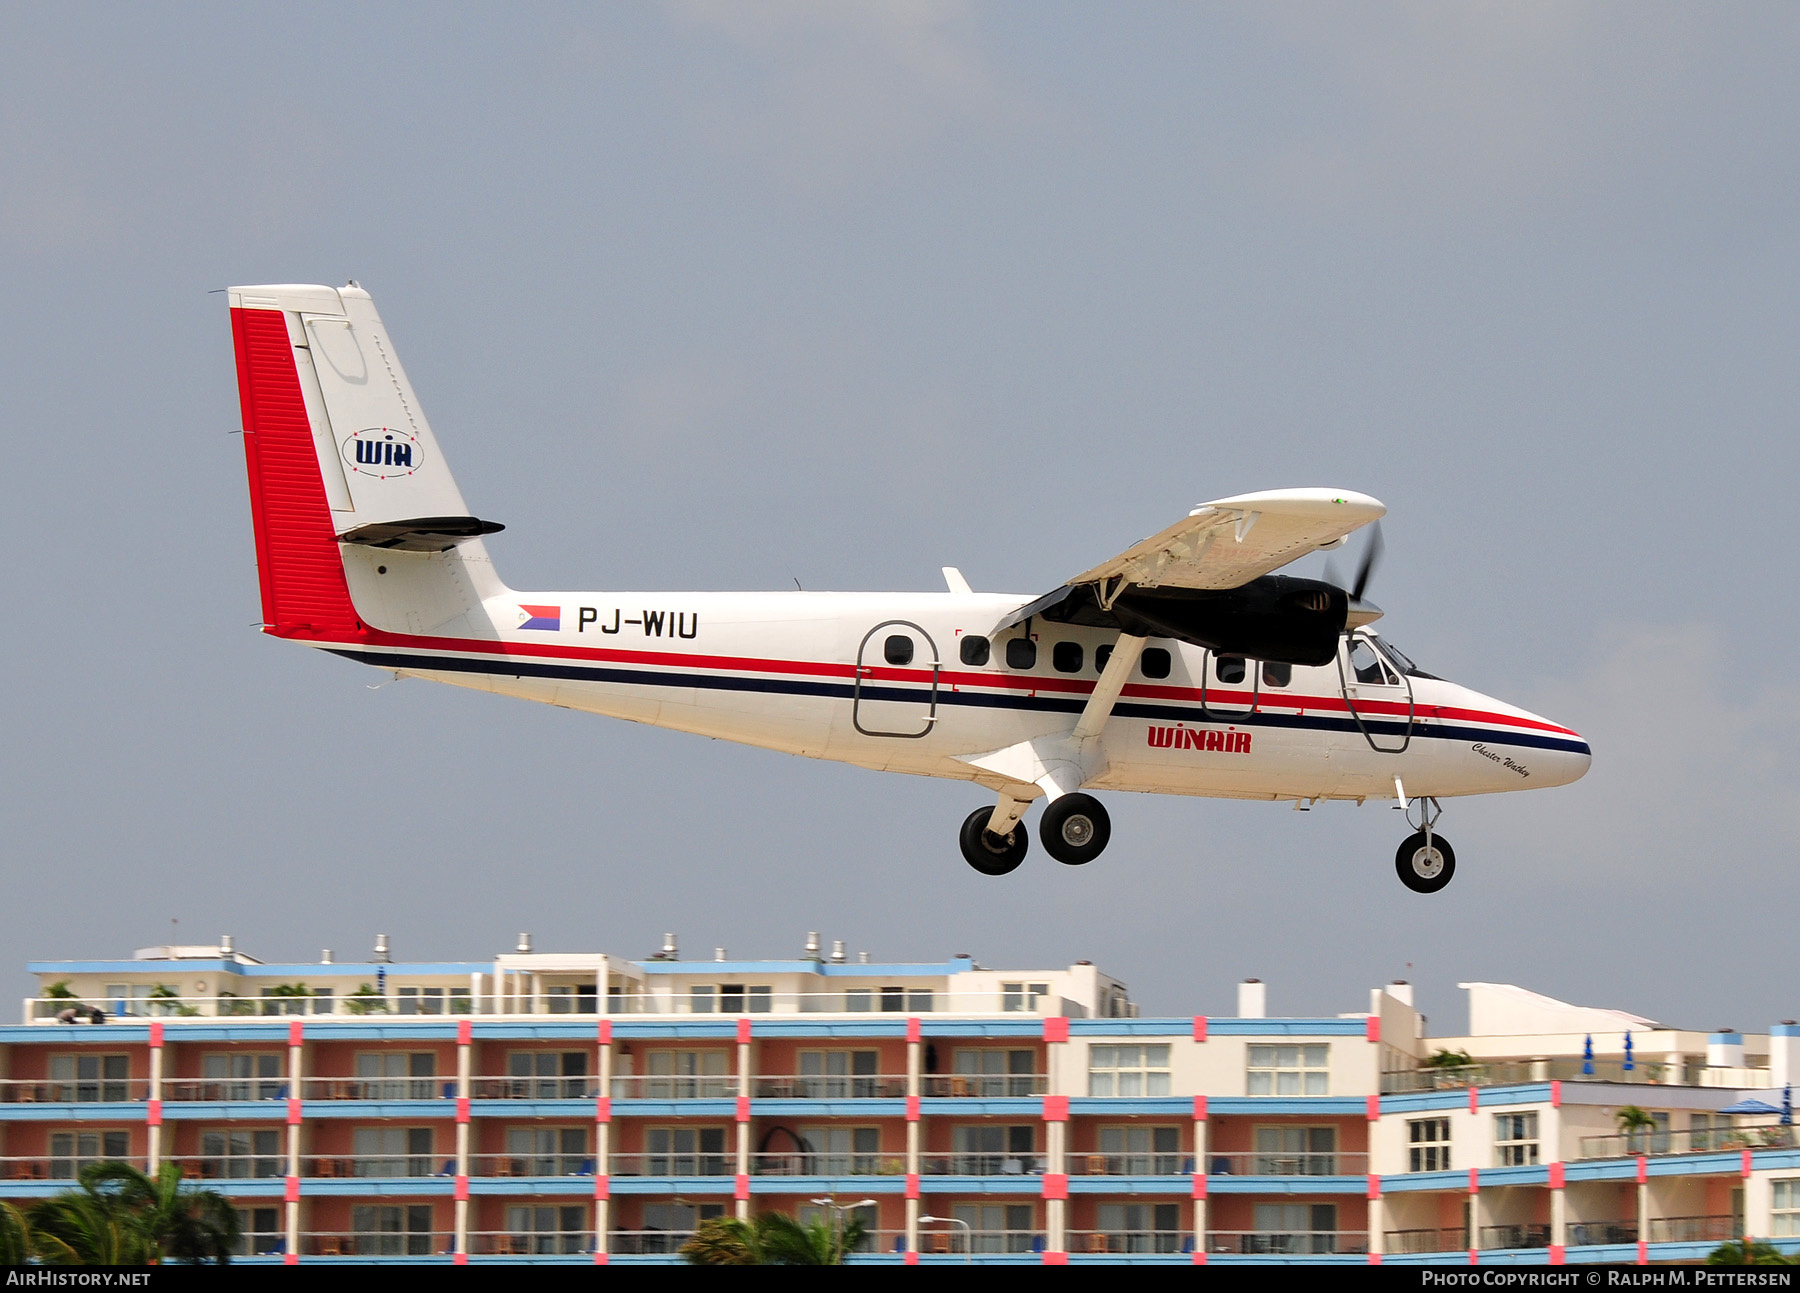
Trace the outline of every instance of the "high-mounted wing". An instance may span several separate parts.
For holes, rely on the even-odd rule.
[[[1309,488],[1255,492],[1201,504],[1180,521],[1131,546],[1122,553],[1070,579],[1065,586],[1009,614],[994,628],[997,633],[1070,598],[1072,590],[1092,588],[1095,602],[1109,610],[1126,589],[1234,590],[1311,552],[1336,546],[1353,531],[1382,517],[1387,509],[1375,498],[1349,491]]]
[[[1355,493],[1318,489],[1286,489],[1247,494],[1199,505],[1184,519],[1068,581],[1072,585],[1120,578],[1139,587],[1236,588],[1318,549],[1333,546],[1349,534],[1384,515],[1386,508],[1374,498]]]

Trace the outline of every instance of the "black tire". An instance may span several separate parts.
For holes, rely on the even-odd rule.
[[[1110,840],[1110,819],[1104,806],[1092,796],[1082,793],[1070,793],[1057,798],[1045,809],[1040,822],[1040,839],[1046,851],[1059,862],[1068,865],[1083,865],[1100,856]]]
[[[1416,893],[1435,893],[1449,884],[1455,872],[1455,854],[1448,841],[1434,831],[1428,851],[1425,834],[1421,831],[1409,836],[1400,846],[1396,855],[1396,869],[1401,882]]]
[[[966,861],[976,870],[985,875],[995,876],[1010,873],[1022,863],[1028,851],[1029,837],[1023,822],[1017,823],[1010,834],[1003,838],[990,833],[986,828],[992,816],[992,808],[981,808],[972,813],[963,823],[960,833],[960,845]]]

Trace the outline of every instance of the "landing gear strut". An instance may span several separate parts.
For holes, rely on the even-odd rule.
[[[1419,829],[1401,844],[1396,855],[1396,869],[1402,883],[1415,892],[1434,893],[1448,885],[1455,872],[1455,853],[1446,839],[1435,833],[1433,827],[1442,813],[1436,799],[1422,797],[1416,801],[1420,812]],[[1413,825],[1409,806],[1408,824]]]
[[[1057,860],[1067,865],[1083,865],[1098,857],[1110,840],[1110,819],[1104,806],[1092,796],[1076,792],[1059,796],[1044,811],[1040,824],[1040,837],[1046,851]]]
[[[1015,870],[1025,858],[1029,845],[1029,837],[1022,821],[1015,821],[1009,833],[1002,837],[987,829],[994,815],[994,809],[984,807],[977,810],[966,819],[960,831],[960,843],[964,857],[973,868],[985,875],[1003,875]]]

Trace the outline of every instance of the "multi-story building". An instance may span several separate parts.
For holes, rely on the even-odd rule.
[[[517,952],[480,963],[392,963],[382,939],[371,962],[264,965],[231,946],[142,948],[131,960],[32,964],[40,985],[17,1026],[0,1027],[0,1195],[21,1201],[67,1187],[86,1161],[176,1162],[240,1209],[248,1260],[667,1262],[703,1219],[777,1209],[802,1218],[863,1219],[867,1260],[898,1262],[1536,1262],[1696,1260],[1727,1239],[1752,1235],[1800,1252],[1800,1148],[1782,1111],[1800,1060],[1800,1027],[1786,1021],[1761,1034],[1682,1032],[1621,1012],[1576,1007],[1505,985],[1471,984],[1469,1034],[1432,1038],[1404,983],[1373,990],[1364,1009],[1328,1018],[1268,1018],[1263,984],[1242,983],[1235,1017],[1140,1018],[1124,985],[1085,963],[1054,971],[993,971],[960,956],[944,964],[878,964],[809,945],[795,962],[681,961],[672,938],[648,960],[534,953],[523,935]]]

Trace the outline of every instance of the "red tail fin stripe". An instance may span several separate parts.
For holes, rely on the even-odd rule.
[[[282,311],[235,309],[232,313],[247,464],[265,627],[276,635],[322,636],[333,640],[360,641],[364,632],[349,596],[284,315]]]

